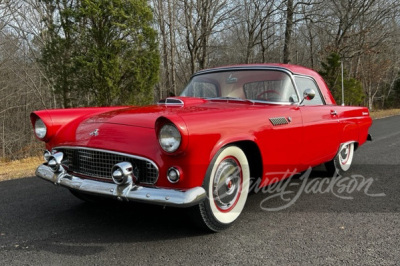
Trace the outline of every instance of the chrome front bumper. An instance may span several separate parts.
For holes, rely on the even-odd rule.
[[[166,206],[183,207],[189,207],[198,204],[206,198],[206,193],[203,187],[197,187],[185,190],[166,189],[162,188],[138,186],[134,184],[120,185],[85,179],[66,173],[63,169],[58,173],[54,173],[51,168],[44,164],[41,164],[36,171],[36,176],[58,185],[90,194],[115,198],[121,200],[141,202]]]

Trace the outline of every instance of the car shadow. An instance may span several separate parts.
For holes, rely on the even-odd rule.
[[[75,255],[86,255],[95,254],[104,250],[104,246],[111,244],[126,243],[137,244],[158,241],[201,236],[213,235],[193,225],[186,210],[177,208],[165,208],[160,206],[137,203],[129,203],[116,201],[102,202],[98,204],[88,203],[74,197],[67,189],[61,188],[35,178],[26,178],[17,180],[6,181],[0,183],[0,191],[2,198],[0,205],[0,247],[5,249],[38,250],[44,250],[55,253]]]
[[[135,245],[142,243],[200,236],[208,233],[194,226],[184,209],[170,208],[137,203],[128,203],[112,202],[99,204],[76,201],[75,200],[68,211],[59,217],[54,217],[51,219],[63,219],[64,214],[68,216],[68,221],[62,222],[58,225],[72,231],[69,235],[63,234],[57,236],[51,241],[46,240],[36,247],[50,252],[74,255],[78,254],[85,255],[95,254],[105,249],[103,244],[122,243],[131,243]]]

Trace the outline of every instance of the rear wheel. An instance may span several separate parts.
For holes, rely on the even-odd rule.
[[[229,146],[220,150],[214,158],[208,169],[203,185],[207,193],[207,198],[197,206],[194,207],[195,218],[202,227],[215,232],[223,230],[229,227],[240,215],[245,205],[249,190],[250,173],[248,163],[246,156],[242,150],[235,146]]]
[[[351,166],[354,154],[354,142],[350,143],[347,143],[341,146],[339,151],[338,153],[333,160],[326,163],[325,162],[325,166],[327,170],[329,175],[342,174],[349,170]]]

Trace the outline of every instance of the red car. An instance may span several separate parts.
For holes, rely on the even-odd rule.
[[[225,229],[235,221],[243,210],[252,183],[260,188],[287,177],[287,172],[296,173],[324,163],[331,174],[338,171],[344,172],[350,168],[355,150],[372,137],[367,133],[372,122],[367,107],[338,106],[320,75],[314,71],[300,66],[277,64],[262,64],[223,67],[200,71],[194,75],[179,97],[170,97],[160,101],[156,105],[139,107],[74,108],[36,111],[31,114],[31,121],[37,138],[45,142],[46,148],[44,155],[46,162],[38,167],[36,175],[55,184],[65,187],[78,197],[86,200],[94,196],[108,197],[128,201],[137,201],[168,206],[193,208],[191,212],[205,228],[214,231]]]

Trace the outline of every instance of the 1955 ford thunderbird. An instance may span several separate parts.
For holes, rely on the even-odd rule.
[[[332,175],[345,172],[350,168],[355,150],[372,137],[367,133],[372,122],[367,108],[337,105],[325,83],[317,72],[300,66],[279,64],[259,64],[222,67],[200,71],[194,75],[180,96],[163,99],[155,105],[142,107],[111,107],[60,109],[35,111],[30,115],[36,137],[45,142],[44,163],[37,168],[36,176],[67,188],[77,197],[84,199],[94,195],[122,200],[189,208],[201,225],[212,231],[220,231],[231,225],[241,215],[252,183],[260,188],[286,178],[288,173],[298,173],[323,163]]]

